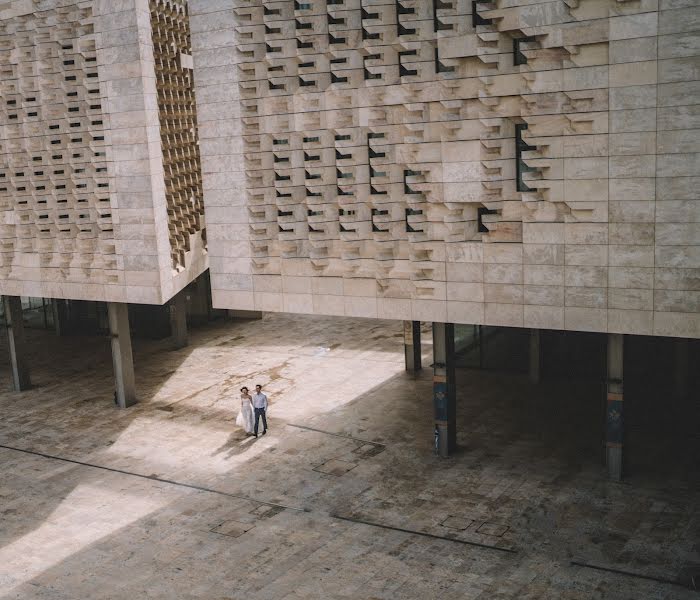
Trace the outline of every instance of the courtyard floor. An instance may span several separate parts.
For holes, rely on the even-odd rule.
[[[190,331],[190,346],[173,352],[166,341],[136,341],[134,351],[140,404],[120,412],[112,403],[113,383],[108,340],[98,337],[56,337],[45,331],[28,331],[34,389],[20,394],[10,391],[6,349],[0,357],[0,599],[156,599],[336,600],[345,599],[693,599],[688,576],[700,563],[700,488],[697,475],[681,468],[641,471],[620,484],[608,482],[600,459],[599,382],[556,380],[531,385],[524,374],[460,369],[458,376],[459,452],[447,461],[432,453],[431,368],[414,377],[404,372],[401,322],[266,314],[263,321],[217,321]],[[240,386],[262,383],[270,397],[270,431],[256,440],[246,436],[234,425]]]

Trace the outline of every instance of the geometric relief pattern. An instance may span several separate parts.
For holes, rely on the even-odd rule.
[[[282,1],[236,0],[216,4],[196,3],[198,43],[207,72],[199,104],[221,108],[218,126],[228,133],[209,132],[213,176],[209,186],[221,258],[212,263],[215,296],[223,306],[259,309],[551,328],[700,336],[700,296],[696,283],[700,267],[698,203],[659,212],[657,198],[685,203],[697,196],[683,180],[697,172],[697,147],[678,155],[674,141],[673,122],[684,91],[697,104],[697,76],[687,63],[693,55],[692,5],[664,6],[650,0],[508,0]],[[229,147],[240,173],[225,175],[221,157],[232,120],[243,142]],[[227,112],[231,97],[216,97],[214,85],[228,83],[234,72],[239,106]],[[245,194],[245,217],[240,215],[238,199],[231,197],[232,211],[222,209],[226,175],[231,187]],[[227,224],[244,233],[250,248],[244,249],[223,232]],[[223,66],[215,52],[234,44],[236,53],[229,66]],[[670,49],[665,37],[683,34],[682,47]],[[684,84],[665,88],[657,77],[665,68],[667,80]]]
[[[151,23],[154,52],[156,82],[168,219],[169,238],[174,269],[185,267],[185,254],[191,249],[191,236],[204,228],[204,211],[195,99],[192,72],[191,46],[188,14],[186,0],[150,0]]]
[[[90,6],[82,3],[31,12],[0,20],[0,258],[0,277],[38,281],[40,276],[55,281],[111,283],[115,281],[117,264],[110,200],[110,186],[105,149],[105,127],[97,68],[94,24]]]
[[[439,272],[442,252],[430,242],[522,242],[522,220],[588,220],[596,210],[590,203],[565,202],[555,155],[545,159],[542,151],[551,147],[551,138],[569,133],[593,133],[596,124],[579,114],[607,110],[607,90],[564,93],[555,77],[530,77],[530,72],[549,70],[560,78],[563,68],[577,66],[569,48],[551,46],[539,53],[538,36],[526,36],[515,19],[481,17],[476,2],[402,2],[380,5],[347,2],[329,3],[324,11],[319,3],[277,3],[274,8],[240,3],[240,84],[245,160],[255,273],[282,273],[281,260],[309,258],[314,275],[377,278],[379,296],[431,299],[445,295]],[[604,55],[606,38],[602,35],[574,47],[578,55]],[[522,132],[540,137],[539,145],[524,141]],[[540,117],[554,112],[568,115],[556,121]],[[566,17],[571,18],[568,5],[561,3]]]

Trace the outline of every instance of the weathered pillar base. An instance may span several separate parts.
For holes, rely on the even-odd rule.
[[[20,296],[2,296],[3,300],[12,373],[14,387],[17,392],[29,389],[31,386],[26,350],[21,300]]]
[[[422,369],[421,344],[421,336],[420,321],[403,321],[404,331],[405,367],[408,372],[415,372]]]
[[[131,337],[129,326],[128,304],[109,302],[108,307],[108,314],[115,379],[116,404],[121,408],[126,408],[133,405],[137,402],[136,397]]]
[[[456,450],[456,381],[454,356],[455,352],[454,325],[452,324],[433,322],[434,369],[433,382],[434,414],[435,418],[435,442],[437,454],[442,457],[447,457]]]
[[[623,473],[624,410],[623,381],[624,334],[608,334],[607,339],[607,394],[606,417],[606,461],[609,479],[615,481],[621,481]]]
[[[184,290],[171,299],[169,308],[170,312],[171,334],[172,344],[174,349],[179,349],[187,346],[188,342],[187,319],[187,298]]]

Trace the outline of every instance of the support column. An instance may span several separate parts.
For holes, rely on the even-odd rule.
[[[482,324],[477,326],[478,336],[479,363],[479,369],[482,370],[484,369],[484,343],[483,328]]]
[[[529,350],[529,377],[531,382],[535,384],[539,384],[541,377],[541,349],[540,330],[536,329],[530,329]]]
[[[74,300],[70,300],[69,315],[71,331],[80,334],[85,334],[90,330],[89,323],[90,322],[88,301]]]
[[[689,371],[689,362],[688,358],[689,348],[689,338],[676,338],[674,341],[674,379],[675,397],[680,400],[684,400],[688,397]]]
[[[433,322],[434,369],[433,386],[436,445],[437,453],[442,457],[448,457],[456,448],[456,398],[455,365],[454,355],[455,353],[454,324]]]
[[[115,377],[115,387],[117,404],[121,408],[126,408],[136,403],[135,383],[131,339],[129,326],[128,307],[127,303],[119,303],[109,302],[108,307],[108,314],[112,351],[113,365]]]
[[[211,317],[211,302],[208,271],[201,275],[191,284],[186,289],[187,293],[190,297],[191,323],[198,325],[208,322]]]
[[[3,296],[4,309],[9,347],[10,358],[14,387],[16,391],[23,391],[29,389],[31,385],[26,354],[26,347],[24,333],[21,299],[19,296]]]
[[[420,321],[403,321],[404,331],[405,365],[406,371],[415,372],[422,369],[421,344],[421,336]]]
[[[68,320],[68,314],[66,301],[61,299],[52,299],[51,303],[53,318],[55,332],[57,336],[63,336],[67,334],[69,329]]]
[[[180,349],[188,345],[187,318],[187,299],[185,291],[183,290],[171,299],[169,308],[170,312],[171,335],[174,349]]]
[[[624,407],[623,398],[623,374],[624,338],[623,334],[607,334],[607,398],[606,421],[606,460],[609,480],[621,481],[623,470]]]

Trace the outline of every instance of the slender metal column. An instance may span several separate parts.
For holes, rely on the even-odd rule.
[[[436,444],[436,451],[442,457],[448,457],[456,448],[456,398],[455,365],[454,355],[455,351],[454,328],[453,324],[433,322],[434,369],[433,382],[434,409]]]
[[[415,372],[422,369],[421,344],[421,338],[420,321],[404,321],[404,337],[405,359],[405,367],[407,371]]]
[[[484,355],[485,343],[485,339],[483,333],[483,325],[478,325],[478,338],[479,360],[479,369],[484,369],[485,359]]]
[[[70,329],[68,315],[68,309],[66,301],[61,299],[51,299],[51,305],[53,316],[54,329],[57,336],[63,336],[68,334]]]
[[[28,365],[27,362],[22,310],[21,299],[19,296],[3,296],[4,309],[11,362],[11,365],[14,387],[16,391],[23,391],[29,389],[31,385]]]
[[[529,348],[529,377],[531,382],[535,384],[539,383],[541,378],[541,346],[540,331],[537,329],[530,329]]]
[[[113,364],[115,379],[115,388],[117,404],[121,408],[126,408],[136,403],[135,382],[131,338],[129,326],[128,304],[109,302],[108,307],[108,315],[111,340]]]
[[[606,421],[606,459],[609,480],[620,481],[623,473],[624,408],[623,397],[623,374],[624,334],[608,334],[607,339],[607,398]]]
[[[688,397],[689,381],[689,338],[676,338],[674,341],[674,381],[675,395],[677,399],[684,400]]]

